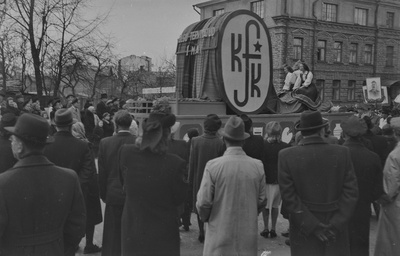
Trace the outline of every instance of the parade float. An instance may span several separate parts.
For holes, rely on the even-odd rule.
[[[266,25],[260,17],[252,12],[245,10],[238,10],[200,21],[189,26],[184,30],[178,40],[176,55],[176,100],[169,103],[180,124],[177,134],[179,138],[183,138],[189,128],[197,128],[202,134],[203,130],[202,123],[206,115],[212,113],[219,115],[225,124],[230,115],[239,114],[246,114],[253,119],[253,133],[263,135],[265,124],[273,120],[280,122],[283,129],[283,140],[288,142],[293,135],[292,129],[301,112],[306,109],[319,110],[323,112],[324,102],[312,102],[293,92],[283,97],[279,97],[273,84],[273,61],[271,39]],[[324,113],[324,115],[330,122],[331,129],[337,137],[340,133],[340,121],[349,116],[349,113]]]

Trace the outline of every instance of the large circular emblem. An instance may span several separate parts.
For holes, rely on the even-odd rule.
[[[234,11],[225,19],[220,31],[218,65],[218,77],[220,82],[220,86],[224,91],[223,95],[225,101],[235,112],[248,113],[257,113],[262,110],[265,105],[269,88],[272,83],[272,53],[270,37],[266,26],[264,22],[259,16],[252,12],[246,10]]]

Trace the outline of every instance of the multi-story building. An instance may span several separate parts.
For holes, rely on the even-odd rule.
[[[362,87],[368,77],[380,77],[382,85],[389,87],[389,95],[393,100],[400,92],[400,0],[395,0],[234,0],[212,0],[194,5],[195,9],[199,11],[202,20],[226,12],[242,9],[252,10],[264,19],[270,32],[273,50],[274,85],[277,90],[283,85],[284,76],[282,65],[286,63],[291,65],[298,60],[302,60],[306,62],[314,74],[314,79],[323,99],[330,100],[336,104],[346,105],[364,100]]]

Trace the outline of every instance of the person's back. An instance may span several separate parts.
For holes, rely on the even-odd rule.
[[[203,179],[197,195],[198,200],[196,206],[197,210],[202,221],[207,222],[207,229],[204,248],[203,255],[257,255],[257,236],[258,224],[257,219],[259,213],[266,204],[266,190],[265,177],[262,162],[246,155],[242,148],[245,139],[249,137],[249,134],[245,133],[243,120],[239,117],[233,116],[228,121],[225,126],[223,134],[227,149],[223,156],[209,161],[205,167]]]
[[[65,248],[74,254],[75,247],[84,235],[85,208],[77,175],[71,170],[58,167],[49,162],[43,157],[35,157],[43,165],[31,168],[33,164],[38,162],[31,159],[21,160],[10,170],[0,175],[1,211],[6,211],[13,214],[7,214],[7,225],[1,222],[0,227],[2,239],[2,246],[1,250],[4,255],[64,255]],[[70,229],[65,233],[64,228]],[[60,243],[63,236],[65,241]],[[39,244],[31,246],[34,242]],[[73,248],[68,248],[71,244]]]

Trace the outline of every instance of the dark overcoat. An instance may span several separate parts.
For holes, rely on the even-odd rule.
[[[123,190],[119,175],[118,164],[118,153],[121,146],[125,144],[135,144],[136,137],[128,132],[120,132],[111,137],[105,138],[100,141],[99,150],[98,166],[99,168],[99,179],[100,195],[102,199],[106,204],[104,219],[103,235],[102,254],[104,256],[108,256],[121,255],[121,223],[123,206],[125,201],[125,193]]]
[[[358,198],[357,182],[350,155],[349,149],[343,146],[328,144],[320,137],[308,137],[301,140],[301,145],[281,150],[279,154],[278,171],[278,179],[282,198],[290,215],[290,224],[291,256],[346,256],[350,255],[347,224],[352,214]],[[323,243],[316,238],[313,233],[319,223],[331,224],[337,232],[336,241],[328,245]]]
[[[379,155],[381,161],[381,165],[384,166],[386,159],[390,152],[390,149],[388,144],[387,141],[384,136],[378,135],[373,134],[371,131],[368,131],[363,137],[371,141],[372,147],[372,151]]]
[[[348,139],[343,145],[349,148],[357,180],[359,192],[359,196],[354,213],[349,223],[349,231],[351,255],[354,256],[365,256],[369,255],[369,238],[371,209],[371,203],[379,198],[383,193],[383,178],[381,162],[379,156],[365,147],[362,142],[354,139]]]
[[[263,136],[250,134],[250,137],[246,139],[244,144],[242,148],[246,154],[247,155],[251,157],[260,160],[261,162],[264,154],[264,152],[263,154],[264,146],[264,141]]]
[[[109,110],[105,103],[106,102],[100,101],[96,106],[96,112],[99,118],[101,119],[103,115],[105,112],[109,112]]]
[[[183,174],[185,167],[185,162],[180,158],[173,154],[157,155],[147,150],[141,151],[134,145],[123,145],[120,150],[119,159],[122,181],[126,194],[126,199],[122,219],[122,255],[146,255],[150,256],[165,255],[180,255],[180,242],[177,215],[177,207],[184,201],[187,185],[184,181]]]
[[[59,166],[67,168],[72,169],[77,173],[81,184],[87,184],[90,182],[95,171],[94,167],[94,159],[92,154],[88,143],[75,138],[70,132],[60,131],[54,134],[54,142],[50,144],[46,145],[44,152],[45,156],[52,162]],[[85,190],[84,188],[81,189]]]
[[[290,147],[290,145],[284,142],[278,142],[270,143],[266,140],[264,143],[264,152],[262,160],[263,162],[264,170],[266,178],[266,183],[269,184],[278,184],[278,155],[279,153],[282,149]]]
[[[200,187],[205,167],[208,161],[218,157],[222,156],[225,150],[225,146],[223,141],[215,135],[205,133],[200,136],[192,138],[191,145],[189,161],[189,182],[193,187],[193,204],[195,207],[197,200],[197,193]],[[193,211],[197,212],[196,206]]]
[[[41,155],[31,155],[22,159],[11,169],[0,175],[0,223],[1,255],[13,255],[17,256],[26,255],[34,256],[51,255],[74,255],[76,247],[85,233],[85,206],[77,175],[72,170],[56,166]]]
[[[11,147],[11,141],[7,138],[3,136],[0,135],[0,173],[2,173],[12,167],[17,161],[14,157]]]

